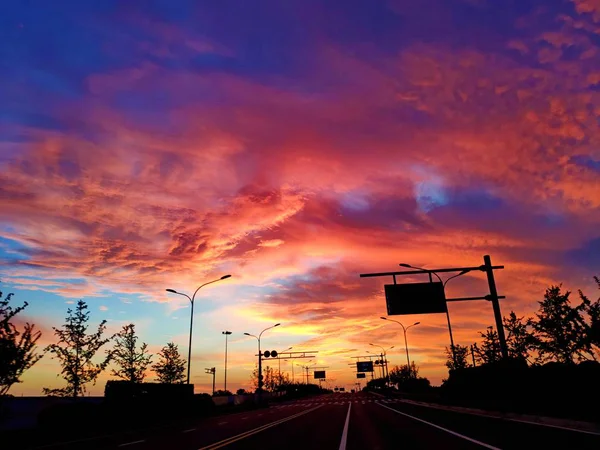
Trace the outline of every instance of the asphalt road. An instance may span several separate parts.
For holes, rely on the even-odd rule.
[[[47,450],[104,449],[145,450],[171,449],[175,450],[244,449],[362,450],[393,449],[520,449],[524,448],[565,449],[600,449],[600,434],[448,411],[410,404],[365,393],[352,394],[333,394],[279,404],[260,410],[199,420],[195,423],[102,437],[38,448]]]

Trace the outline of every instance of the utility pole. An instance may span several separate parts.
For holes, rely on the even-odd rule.
[[[210,368],[205,368],[205,373],[208,374],[212,374],[212,394],[214,397],[215,391],[215,384],[216,368],[214,367]]]
[[[491,259],[489,255],[484,255],[484,265],[487,277],[490,293],[490,300],[492,303],[499,340],[502,356],[504,359],[508,359],[508,352],[500,308],[498,295],[496,287]]]
[[[474,347],[471,343],[470,349],[472,358],[473,366],[474,368],[476,365],[476,363],[474,351]]]

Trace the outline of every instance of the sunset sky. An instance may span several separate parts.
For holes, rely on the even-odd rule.
[[[68,308],[81,298],[90,304],[92,328],[106,318],[111,334],[132,321],[153,353],[172,339],[186,355],[190,310],[186,298],[165,293],[167,287],[191,294],[198,285],[228,273],[233,277],[200,290],[195,308],[192,378],[198,392],[210,390],[211,378],[203,369],[217,367],[217,388],[223,388],[224,330],[230,330],[228,388],[248,387],[257,341],[246,336],[280,321],[282,326],[263,334],[263,350],[316,350],[332,384],[349,387],[355,380],[349,357],[366,354],[370,342],[390,347],[390,365],[406,363],[401,327],[380,319],[386,312],[382,278],[360,279],[359,273],[398,270],[401,262],[429,268],[481,265],[485,253],[507,268],[496,275],[503,313],[533,314],[546,287],[554,282],[595,295],[592,276],[600,274],[600,6],[599,0],[302,0],[6,1],[0,5],[0,291],[15,293],[15,304],[30,303],[20,320],[33,322],[42,330],[41,347],[55,341],[51,327],[62,325]],[[444,349],[449,343],[445,315],[393,316],[404,323],[422,322],[408,332],[411,357],[435,386],[446,376]],[[477,341],[479,331],[494,323],[491,304],[483,301],[449,305],[456,343],[467,345]],[[42,387],[63,387],[56,362],[46,355],[10,393],[40,396]],[[448,283],[448,297],[488,294],[484,273],[465,275]],[[90,391],[101,395],[108,371]],[[420,275],[403,281],[427,281]]]

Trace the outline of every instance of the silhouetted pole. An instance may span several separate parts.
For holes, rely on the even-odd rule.
[[[230,331],[223,331],[222,334],[225,335],[225,356],[224,377],[224,391],[227,391],[227,367],[228,343],[228,336],[232,334],[232,332]]]
[[[472,359],[473,365],[474,368],[476,365],[476,363],[474,351],[474,346],[471,344],[470,348],[471,352]]]
[[[205,286],[231,277],[231,275],[227,274],[218,279],[205,283],[199,286],[194,293],[192,297],[184,293],[179,292],[173,289],[166,289],[166,291],[175,294],[184,296],[190,300],[191,306],[190,324],[189,339],[188,351],[187,370],[187,384],[190,384],[190,378],[191,356],[192,343],[193,321],[193,313],[194,307],[195,297],[197,293],[201,288]]]
[[[212,368],[207,368],[205,369],[205,373],[210,374],[212,374],[212,379],[213,377],[212,384],[212,394],[214,397],[215,391],[215,386],[216,368],[214,367]]]
[[[492,303],[501,351],[503,358],[508,358],[508,352],[502,319],[497,291],[492,266],[490,255],[484,255],[484,265],[487,276],[490,293],[490,300]]]
[[[280,325],[280,322],[270,327],[268,327],[261,331],[258,337],[254,335],[248,333],[244,333],[244,335],[252,336],[256,338],[258,342],[258,398],[260,403],[262,396],[263,377],[262,372],[262,360],[261,347],[260,342],[262,334],[266,331]]]
[[[410,326],[406,327],[400,322],[386,317],[380,317],[381,319],[391,321],[397,323],[402,327],[404,334],[405,347],[407,359],[408,368],[408,372],[409,378],[411,373],[411,369],[407,339],[407,330],[414,326],[421,324],[419,323],[421,322],[416,322]]]

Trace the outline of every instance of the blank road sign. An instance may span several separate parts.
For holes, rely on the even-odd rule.
[[[428,314],[429,313],[443,313],[447,312],[447,307],[443,285],[439,282],[431,283],[413,283],[385,285],[385,292],[388,315]]]
[[[365,361],[361,362],[357,362],[357,372],[373,372],[373,362],[371,361]]]
[[[326,371],[314,371],[314,379],[326,379]]]
[[[366,378],[366,374],[364,373],[357,373],[356,376],[356,378]]]

